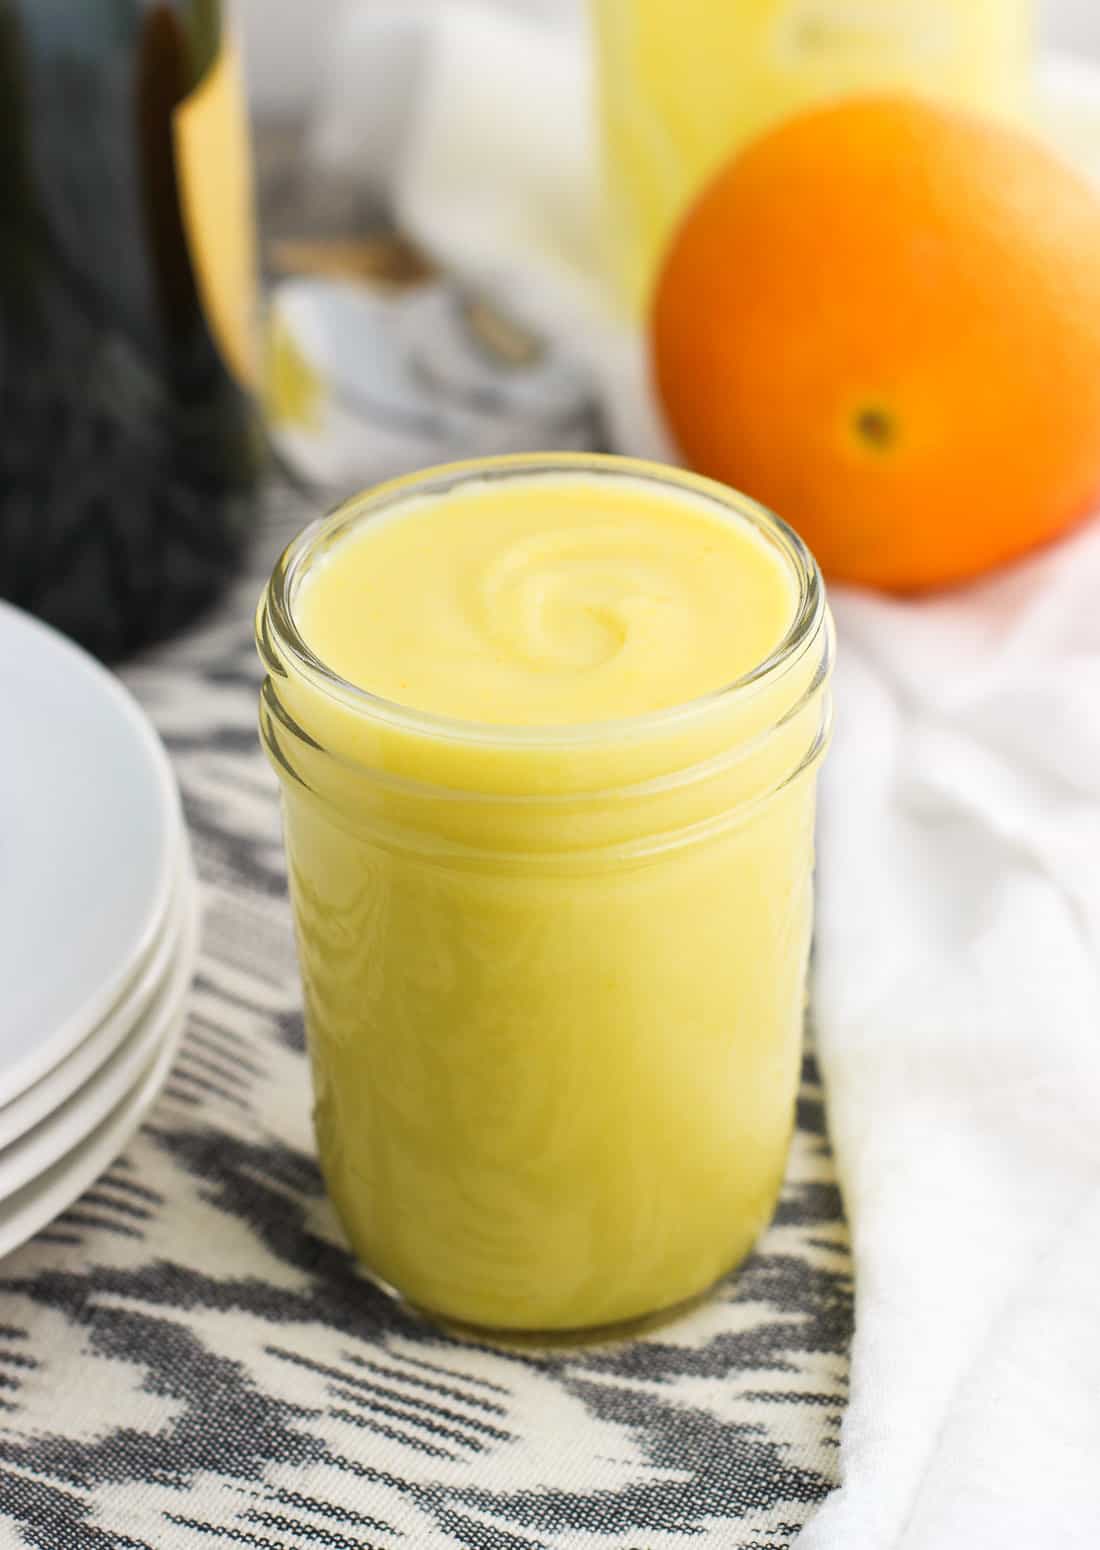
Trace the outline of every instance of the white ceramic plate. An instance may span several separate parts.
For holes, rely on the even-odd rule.
[[[7,1198],[41,1175],[97,1128],[137,1082],[164,1040],[190,984],[193,968],[197,891],[191,875],[185,881],[187,895],[176,931],[167,974],[149,1006],[110,1056],[79,1089],[32,1128],[0,1152],[0,1214]]]
[[[5,1192],[4,1159],[7,1148],[95,1080],[107,1062],[119,1052],[122,1045],[140,1033],[140,1025],[166,991],[179,952],[188,913],[192,910],[195,885],[186,844],[184,862],[174,887],[168,915],[148,957],[130,986],[91,1033],[64,1059],[12,1101],[0,1107],[0,1199]]]
[[[147,718],[121,684],[94,660],[54,630],[0,602],[0,710],[4,726],[0,782],[0,1104],[6,1104],[58,1064],[102,1020],[141,967],[163,927],[178,866],[182,827],[177,786],[165,753]]]
[[[86,1135],[48,1170],[0,1204],[0,1256],[10,1253],[63,1212],[98,1179],[127,1145],[162,1090],[179,1049],[185,1028],[189,989],[197,957],[198,919],[196,906],[180,953],[187,966],[182,989],[167,1021],[159,1048],[128,1092],[95,1130]]]
[[[166,918],[130,982],[102,1020],[76,1046],[70,1054],[10,1102],[0,1105],[0,1152],[65,1101],[89,1080],[132,1032],[166,982],[172,963],[178,952],[186,911],[190,908],[194,883],[187,840],[182,846],[184,863],[175,881]]]

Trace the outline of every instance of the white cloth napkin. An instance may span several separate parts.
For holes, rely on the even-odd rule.
[[[816,1009],[832,1136],[854,1240],[857,1299],[850,1407],[842,1434],[842,1486],[803,1535],[805,1550],[1097,1550],[1100,1526],[1100,527],[990,582],[940,601],[909,605],[849,593],[835,597],[840,636],[837,737],[823,777]],[[596,191],[584,43],[576,31],[500,13],[491,4],[404,2],[357,11],[335,46],[312,150],[324,172],[362,179],[385,196],[402,226],[465,282],[499,299],[592,373],[615,445],[626,451],[669,453],[645,388],[642,341],[611,321],[596,275]],[[1053,130],[1100,160],[1100,87],[1087,70],[1053,61],[1044,72],[1044,111]]]
[[[1066,546],[947,601],[907,605],[849,593],[838,597],[837,736],[823,783],[815,1003],[831,1130],[852,1231],[857,1293],[850,1404],[842,1436],[842,1487],[802,1537],[807,1550],[1005,1550],[1100,1546],[1100,800],[1100,526],[1094,524]]]

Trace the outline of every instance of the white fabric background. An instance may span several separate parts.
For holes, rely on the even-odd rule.
[[[248,81],[254,110],[260,114],[300,111],[308,106],[317,82],[328,37],[341,12],[353,6],[369,8],[373,0],[232,0],[240,15],[244,30]],[[1095,0],[1039,0],[1045,40],[1064,48],[1078,49],[1100,57],[1100,7]],[[501,5],[525,11],[557,11],[577,8],[577,0],[497,0]],[[435,0],[443,8],[451,0]]]

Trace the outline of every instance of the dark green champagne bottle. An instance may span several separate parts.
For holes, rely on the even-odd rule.
[[[247,136],[236,53],[217,0],[0,0],[0,483],[0,596],[40,615],[108,660],[174,631],[204,607],[233,573],[249,526],[262,444],[253,392],[254,264]]]

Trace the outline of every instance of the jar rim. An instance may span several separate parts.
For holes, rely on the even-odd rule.
[[[311,686],[348,709],[406,733],[489,746],[535,749],[574,748],[662,732],[754,692],[784,676],[801,658],[823,629],[827,615],[824,587],[816,561],[794,529],[760,503],[714,480],[653,461],[599,453],[521,453],[451,462],[380,483],[358,493],[306,526],[283,550],[261,597],[255,626],[260,655],[268,671],[285,678],[288,662]],[[466,720],[408,706],[375,693],[345,679],[318,656],[302,636],[293,614],[294,588],[317,553],[359,523],[383,515],[405,501],[446,494],[473,482],[540,477],[557,474],[640,480],[667,490],[682,490],[746,521],[781,554],[798,588],[794,616],[782,638],[761,662],[722,686],[676,704],[639,714],[573,723],[515,724]]]

